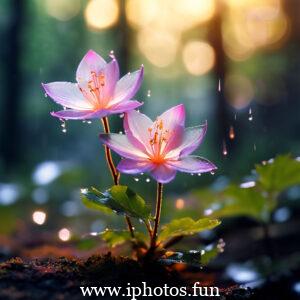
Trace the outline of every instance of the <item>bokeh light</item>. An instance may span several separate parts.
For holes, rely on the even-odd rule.
[[[180,199],[177,199],[175,203],[175,207],[180,210],[184,208],[185,204],[185,202],[182,198],[178,198]]]
[[[226,99],[234,108],[238,109],[242,109],[248,106],[252,100],[254,96],[254,88],[252,82],[246,77],[242,75],[238,74],[231,74],[226,77],[225,82],[225,91]]]
[[[70,230],[66,228],[61,228],[63,229],[59,230],[58,235],[59,239],[63,241],[67,241],[71,238],[71,234]]]
[[[87,5],[85,11],[85,19],[89,27],[96,30],[100,30],[108,28],[113,26],[117,22],[119,15],[119,6],[117,0],[90,0]]]
[[[42,225],[44,224],[46,220],[46,216],[47,216],[45,212],[41,211],[35,211],[34,213],[33,211],[32,218],[33,222],[37,224],[38,225]]]
[[[45,3],[46,10],[49,15],[61,21],[67,21],[71,19],[77,15],[80,12],[81,2],[80,0],[46,0]]]
[[[139,48],[148,60],[154,65],[158,67],[166,67],[174,61],[176,57],[177,49],[179,42],[179,38],[176,34],[169,31],[157,30],[154,28],[146,28],[148,29],[141,30],[138,34],[137,40]]]
[[[202,75],[206,73],[212,69],[215,63],[215,54],[214,50],[212,46],[206,42],[200,41],[189,41],[184,47],[182,55],[183,55],[183,61],[187,71],[193,75]]]

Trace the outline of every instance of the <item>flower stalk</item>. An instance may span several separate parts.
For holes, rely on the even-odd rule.
[[[119,185],[120,175],[120,174],[117,170],[114,164],[111,152],[109,148],[105,145],[104,144],[105,149],[105,153],[107,162],[109,168],[115,185]],[[105,133],[108,134],[110,133],[110,129],[109,122],[107,117],[101,118],[103,126],[104,130]],[[128,216],[125,216],[126,224],[127,222],[128,229],[132,238],[134,238],[134,228],[130,219]]]
[[[157,237],[158,229],[160,221],[161,209],[162,205],[163,189],[163,184],[158,182],[157,185],[157,192],[156,205],[156,209],[155,218],[154,227],[152,235],[151,243],[150,248],[155,249],[156,247]]]

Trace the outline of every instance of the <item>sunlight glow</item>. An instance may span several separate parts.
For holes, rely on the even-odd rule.
[[[187,71],[193,75],[202,75],[206,73],[212,69],[215,63],[215,54],[214,50],[212,46],[206,42],[200,41],[191,41],[184,46],[183,53],[183,61]]]
[[[85,14],[85,19],[89,27],[93,29],[99,30],[108,28],[113,26],[117,22],[119,15],[119,8],[117,0],[90,0],[87,5],[85,11],[84,16]]]
[[[80,0],[46,0],[45,3],[45,7],[49,15],[61,21],[67,21],[71,19],[77,15],[80,11],[80,8],[81,4]]]

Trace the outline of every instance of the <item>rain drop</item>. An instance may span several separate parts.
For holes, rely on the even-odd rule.
[[[235,138],[235,134],[234,127],[232,126],[230,126],[229,134],[229,138],[233,140]]]
[[[248,120],[251,121],[253,120],[252,110],[253,109],[249,108],[249,113]]]
[[[222,152],[225,157],[228,153],[226,143],[227,142],[223,141],[223,151]]]
[[[253,116],[251,114],[248,119],[250,121],[254,120],[253,119]]]
[[[218,92],[221,92],[221,80],[219,77],[218,84]]]

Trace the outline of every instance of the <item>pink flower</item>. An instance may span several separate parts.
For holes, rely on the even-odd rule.
[[[170,109],[157,118],[154,122],[145,115],[134,110],[129,112],[125,115],[124,122],[125,135],[117,134],[100,134],[100,140],[110,148],[123,157],[117,167],[120,172],[130,174],[135,174],[143,172],[149,172],[156,181],[162,183],[167,183],[174,179],[177,171],[192,173],[199,173],[210,172],[216,169],[215,165],[207,160],[198,156],[193,156],[189,155],[201,144],[207,129],[207,124],[195,127],[184,128],[185,120],[185,110],[182,104]]]
[[[108,64],[102,57],[90,49],[80,63],[77,69],[76,76],[77,83],[63,82],[54,82],[42,85],[46,92],[53,100],[67,109],[60,111],[51,113],[53,116],[64,119],[83,119],[102,118],[109,115],[126,112],[135,109],[143,104],[135,100],[129,101],[137,92],[141,84],[143,77],[143,66],[137,71],[126,75],[119,80],[119,68],[117,60],[114,57]]]

